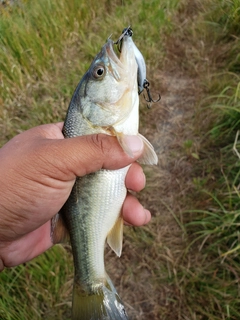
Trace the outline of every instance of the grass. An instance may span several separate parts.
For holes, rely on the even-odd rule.
[[[177,2],[165,1],[164,5],[159,5],[158,1],[152,1],[148,4],[140,1],[136,7],[131,1],[125,1],[122,5],[115,1],[104,1],[100,7],[96,1],[82,1],[59,1],[23,1],[14,6],[1,9],[0,31],[0,61],[1,79],[0,94],[1,98],[0,105],[0,113],[2,120],[0,124],[2,130],[5,134],[5,138],[1,142],[5,142],[20,130],[42,123],[62,120],[69,100],[76,85],[94,57],[110,34],[114,32],[113,37],[118,37],[124,26],[132,24],[136,34],[136,44],[144,40],[143,53],[155,63],[152,68],[159,66],[159,58],[164,55],[161,50],[156,50],[156,41],[162,33],[161,28],[169,29],[171,24],[169,17],[170,9],[176,7]],[[104,16],[105,23],[101,22]],[[150,5],[153,10],[148,10]],[[148,19],[144,20],[147,13]],[[161,13],[161,18],[157,15]],[[88,9],[91,4],[91,10]]]
[[[102,1],[101,6],[95,1],[34,1],[17,2],[15,6],[0,6],[0,113],[1,145],[19,132],[39,124],[63,120],[74,88],[109,35],[116,39],[124,27],[131,24],[134,31],[134,40],[146,59],[148,67],[148,77],[152,85],[154,97],[161,87],[163,106],[154,107],[150,113],[141,105],[142,130],[152,141],[157,133],[156,145],[161,147],[160,166],[153,168],[146,168],[147,186],[140,196],[141,201],[153,212],[152,224],[141,228],[128,228],[125,233],[123,256],[118,260],[110,251],[106,252],[107,267],[132,319],[211,319],[238,319],[240,312],[240,264],[239,257],[240,193],[239,189],[240,173],[239,158],[233,148],[240,152],[240,139],[236,140],[236,134],[240,127],[240,69],[239,40],[240,0],[222,1],[217,0],[191,1],[184,0],[142,1]],[[43,255],[24,265],[5,270],[0,275],[0,319],[69,319],[71,307],[72,264],[69,247],[56,246]],[[176,95],[176,111],[171,104],[167,104],[168,90],[171,98]]]
[[[202,16],[208,20],[199,39],[206,44],[210,42],[215,43],[211,53],[202,52],[214,64],[211,69],[207,66],[207,77],[201,76],[205,83],[205,96],[199,104],[197,111],[200,117],[195,121],[198,133],[202,140],[199,160],[196,169],[198,177],[194,177],[195,184],[201,204],[198,209],[186,211],[187,220],[186,229],[192,242],[188,246],[188,253],[194,248],[200,252],[200,259],[188,275],[188,283],[186,290],[191,293],[190,297],[190,306],[193,299],[199,301],[195,313],[199,318],[214,319],[238,319],[240,311],[239,280],[240,265],[239,257],[239,237],[240,213],[239,184],[240,170],[239,159],[233,150],[236,134],[240,127],[239,84],[239,74],[238,61],[239,57],[235,55],[238,47],[239,51],[239,27],[238,22],[240,5],[240,1],[228,1],[222,2],[210,1],[208,10]],[[235,148],[239,147],[239,142],[235,141]],[[206,32],[210,26],[213,32]],[[203,28],[203,22],[200,18],[200,23]],[[205,50],[209,50],[208,44]],[[203,122],[207,118],[211,120]]]
[[[70,308],[70,301],[72,280],[68,275],[72,274],[73,270],[72,263],[67,263],[67,260],[71,262],[71,255],[64,250],[63,247],[57,246],[48,251],[41,257],[35,259],[29,263],[20,266],[16,268],[9,269],[1,274],[1,282],[2,284],[0,294],[0,315],[1,319],[43,319],[52,319],[54,318],[59,319],[69,317],[71,313]]]

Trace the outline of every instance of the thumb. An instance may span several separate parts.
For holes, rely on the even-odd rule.
[[[51,149],[53,153],[53,159],[59,159],[61,163],[61,171],[67,175],[67,180],[71,177],[68,175],[81,176],[103,169],[107,169],[112,170],[121,168],[126,166],[137,160],[143,152],[143,142],[141,138],[137,136],[123,136],[124,143],[132,152],[133,157],[131,157],[125,153],[115,137],[103,134],[95,134],[93,135],[89,135],[65,139],[55,140],[50,140],[53,145]]]

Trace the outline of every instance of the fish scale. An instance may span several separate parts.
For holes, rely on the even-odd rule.
[[[120,213],[122,204],[126,196],[125,177],[128,167],[118,170],[102,170],[77,179],[72,191],[72,195],[65,204],[61,211],[65,219],[70,234],[73,252],[73,254],[77,257],[74,261],[75,265],[75,270],[78,270],[79,275],[77,277],[80,279],[91,276],[91,283],[88,278],[89,287],[99,278],[105,277],[105,270],[103,261],[103,257],[105,240],[109,232],[109,228],[114,224]],[[106,215],[107,210],[116,214],[110,216]],[[68,212],[72,212],[71,217],[68,216]],[[87,260],[88,266],[84,265]],[[96,219],[96,213],[97,211],[98,219]],[[82,212],[81,216],[78,212]],[[81,245],[79,249],[79,242]],[[93,254],[95,252],[98,254]]]

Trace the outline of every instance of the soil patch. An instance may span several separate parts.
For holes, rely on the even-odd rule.
[[[161,102],[154,104],[151,110],[143,109],[140,132],[150,140],[154,147],[159,158],[158,166],[144,168],[147,176],[147,185],[145,189],[140,195],[140,199],[144,206],[150,209],[153,215],[152,222],[141,230],[126,228],[122,258],[118,259],[110,252],[106,255],[106,264],[110,274],[127,309],[130,319],[170,319],[174,320],[179,319],[182,306],[181,292],[177,282],[168,279],[173,278],[182,262],[182,257],[186,246],[184,232],[181,225],[182,221],[182,212],[185,208],[186,201],[182,201],[193,185],[191,175],[194,158],[184,150],[184,144],[192,139],[189,122],[194,115],[194,106],[196,102],[197,79],[190,78],[182,73],[171,72],[169,73],[159,73],[154,80],[154,87],[161,88]]]

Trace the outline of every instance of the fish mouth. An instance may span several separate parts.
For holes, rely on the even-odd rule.
[[[116,55],[113,45],[114,47],[114,43],[113,40],[109,39],[108,38],[107,44],[106,42],[105,47],[106,53],[108,56],[114,63],[119,64],[123,67],[123,65],[120,59],[121,59],[121,54],[119,58],[117,55],[117,53]]]
[[[122,40],[121,51],[118,57],[115,50],[114,49],[114,45],[117,45],[110,39],[109,38],[103,47],[103,54],[105,57],[105,61],[107,62],[110,73],[111,72],[115,79],[119,81],[121,78],[126,80],[126,76],[132,79],[132,81],[135,75],[135,71],[137,70],[136,61],[134,53],[134,50],[132,38],[126,35],[122,38]]]

